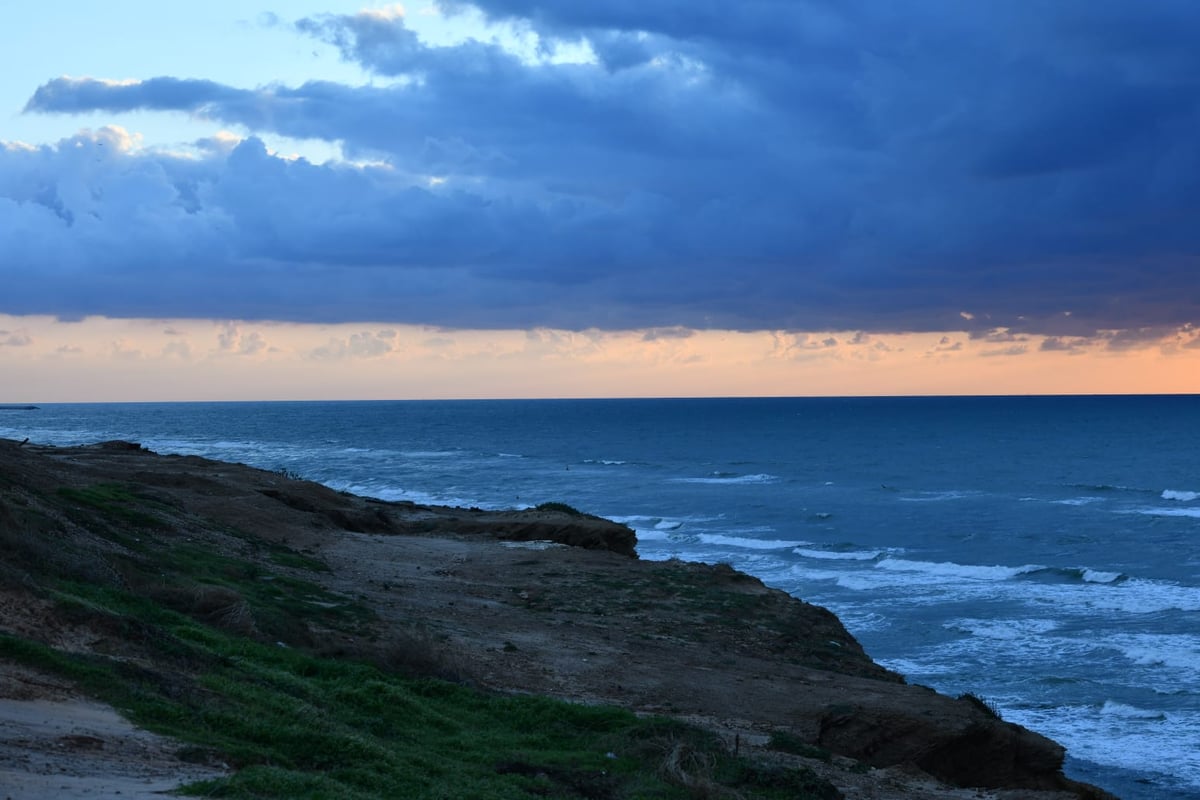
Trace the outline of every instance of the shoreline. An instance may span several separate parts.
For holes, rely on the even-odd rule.
[[[283,549],[274,561],[319,562],[322,570],[301,573],[337,597],[355,597],[382,621],[370,636],[386,639],[411,634],[414,619],[441,642],[441,667],[489,691],[526,692],[671,716],[703,725],[747,749],[761,750],[775,732],[786,731],[806,745],[865,766],[863,776],[821,765],[858,796],[868,797],[866,786],[908,778],[917,797],[965,797],[966,786],[1023,790],[1030,797],[1107,797],[1061,776],[1062,749],[1043,737],[997,719],[978,700],[948,698],[913,685],[873,663],[834,616],[727,567],[678,562],[643,562],[631,556],[630,528],[562,512],[487,512],[383,502],[334,492],[323,486],[248,467],[189,456],[158,456],[128,442],[56,449],[0,440],[0,471],[9,486],[0,497],[12,509],[15,486],[70,500],[101,486],[125,485],[126,495],[141,500],[93,504],[91,510],[140,520],[138,530],[156,541],[226,550],[237,542],[197,524],[238,529],[240,540]],[[370,635],[338,640],[345,654],[364,655]],[[56,511],[80,514],[81,507],[63,502]],[[557,539],[577,546],[532,544]]]

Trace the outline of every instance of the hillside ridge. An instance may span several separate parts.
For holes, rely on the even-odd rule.
[[[160,641],[195,624],[232,639],[418,679],[433,677],[489,695],[542,696],[681,720],[716,735],[724,750],[788,768],[807,770],[845,797],[1106,798],[1110,795],[1062,776],[1063,749],[1049,739],[1002,720],[978,697],[948,698],[876,665],[835,616],[724,565],[638,560],[635,534],[628,527],[549,504],[541,510],[487,511],[388,502],[341,493],[295,476],[196,457],[155,454],[130,441],[57,448],[0,439],[0,630],[10,694],[35,695],[38,680],[63,693],[73,668],[44,670],[60,653],[87,664],[138,664],[159,682],[178,680],[177,694],[196,693],[193,678],[212,665],[167,662],[173,649]],[[550,780],[561,797],[622,797],[620,788],[585,788],[540,766],[530,778],[515,766],[515,780]],[[215,746],[206,760],[212,769],[262,767],[247,755],[240,764]],[[767,796],[746,783],[736,796]],[[180,781],[193,774],[180,765]]]

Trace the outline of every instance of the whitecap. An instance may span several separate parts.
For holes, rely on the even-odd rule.
[[[343,491],[362,497],[374,498],[388,502],[409,502],[421,505],[436,505],[463,508],[477,508],[489,510],[499,510],[510,507],[504,504],[483,502],[476,499],[449,495],[438,495],[422,491],[406,489],[392,485],[382,485],[367,483],[354,483],[342,481],[329,481],[324,484],[335,491]]]
[[[975,580],[998,581],[1008,580],[1024,574],[1044,569],[1041,565],[1025,565],[1018,567],[1011,567],[999,565],[969,565],[952,562],[927,562],[893,558],[888,557],[874,565],[878,569],[905,572],[913,572],[939,576]]]
[[[1148,507],[1146,508],[1136,509],[1130,512],[1150,516],[1181,517],[1200,518],[1200,507],[1180,508],[1166,508]]]
[[[946,491],[925,491],[921,492],[916,496],[906,496],[898,498],[902,501],[909,502],[935,502],[948,501],[971,498],[981,494],[976,491],[969,491],[950,490]]]
[[[1088,594],[1082,601],[1092,608],[1139,614],[1144,614],[1175,610],[1182,611],[1200,611],[1200,593],[1195,588],[1170,582],[1133,578],[1129,578],[1116,583],[1103,585],[1112,588]]]
[[[1107,638],[1105,643],[1119,649],[1125,658],[1137,665],[1169,668],[1173,670],[1181,670],[1195,677],[1200,675],[1200,635],[1181,634],[1130,634],[1114,635]]]
[[[1110,700],[1106,700],[1100,710],[1101,714],[1129,719],[1163,721],[1167,720],[1167,715],[1161,711],[1143,709]]]
[[[759,550],[769,550],[795,547],[799,542],[793,541],[770,540],[753,538],[746,538],[721,534],[700,534],[699,539],[703,543],[708,544]]]
[[[1074,757],[1101,764],[1162,776],[1163,787],[1185,785],[1200,789],[1200,762],[1194,758],[1194,743],[1200,735],[1200,716],[1193,713],[1167,714],[1157,710],[1142,708],[1110,700],[1100,705],[1057,706],[1041,708],[1005,707],[1005,719],[1047,735],[1067,747]],[[1174,791],[1161,791],[1156,796],[1174,796]]]
[[[640,523],[645,523],[653,525],[661,521],[661,518],[657,517],[642,515],[607,515],[607,519],[620,524],[628,525],[631,527],[638,527]]]
[[[1049,619],[1034,618],[986,619],[972,618],[962,618],[945,621],[942,626],[947,629],[966,633],[979,638],[997,640],[1017,640],[1048,633],[1060,627],[1057,622]]]
[[[1172,500],[1184,502],[1189,502],[1200,499],[1200,492],[1187,491],[1183,490],[1172,490],[1168,489],[1163,491],[1161,495],[1162,499],[1167,500]]]
[[[671,482],[695,484],[761,484],[774,483],[779,480],[778,476],[763,473],[744,475],[740,475],[729,473],[715,473],[710,477],[702,477],[674,478]]]
[[[667,532],[658,530],[651,529],[635,528],[635,533],[639,542],[652,541],[667,541],[671,538]]]
[[[1088,568],[1081,569],[1081,577],[1084,582],[1106,584],[1113,583],[1124,577],[1123,573],[1095,570]]]
[[[863,551],[842,551],[820,550],[801,548],[794,548],[793,553],[808,558],[822,560],[838,560],[867,561],[875,559],[883,555],[884,551],[877,550]]]

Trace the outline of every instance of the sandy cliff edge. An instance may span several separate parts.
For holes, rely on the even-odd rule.
[[[105,632],[80,630],[57,618],[52,604],[39,598],[29,564],[86,572],[89,580],[122,580],[105,572],[109,556],[137,545],[98,533],[79,510],[120,514],[137,535],[245,555],[247,540],[276,547],[272,569],[287,569],[283,551],[328,567],[305,576],[335,595],[355,598],[376,612],[370,635],[315,629],[297,631],[295,645],[356,658],[413,635],[414,624],[440,642],[441,654],[429,668],[489,690],[535,693],[683,718],[720,732],[734,748],[759,749],[780,730],[834,757],[812,765],[850,797],[1105,798],[1106,794],[1062,776],[1063,748],[1044,737],[999,719],[977,700],[947,698],[875,665],[831,612],[799,601],[727,566],[637,560],[633,531],[610,521],[556,511],[493,512],[383,502],[336,492],[321,485],[254,468],[188,456],[161,456],[125,441],[61,449],[0,440],[0,529],[6,541],[0,561],[0,630],[62,648],[119,647]],[[57,682],[17,672],[0,672],[0,698],[38,700],[38,681],[53,687],[67,707],[84,701]],[[34,736],[22,755],[10,737],[0,744],[0,774],[51,756],[54,747]],[[143,776],[172,768],[153,761],[147,744]],[[84,733],[78,742],[104,741],[104,736]],[[252,622],[241,621],[247,635],[259,635]],[[178,764],[179,780],[189,779],[188,765]],[[113,758],[111,779],[126,767]]]

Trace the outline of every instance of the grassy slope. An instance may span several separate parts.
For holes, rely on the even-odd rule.
[[[203,538],[180,535],[206,525],[141,493],[136,485],[103,484],[45,492],[0,482],[0,579],[53,600],[58,622],[103,632],[122,645],[107,654],[69,654],[28,639],[0,633],[0,657],[57,672],[125,712],[134,722],[185,742],[181,758],[231,764],[236,770],[230,778],[189,787],[188,793],[237,798],[685,798],[689,797],[820,798],[839,796],[834,788],[804,770],[755,765],[731,755],[716,737],[673,721],[639,718],[621,709],[573,705],[532,696],[500,696],[416,674],[439,671],[435,641],[413,637],[410,652],[394,652],[374,663],[330,653],[326,643],[343,631],[361,635],[374,622],[371,610],[304,580],[302,572],[325,568],[306,555],[224,531],[205,530]]]

